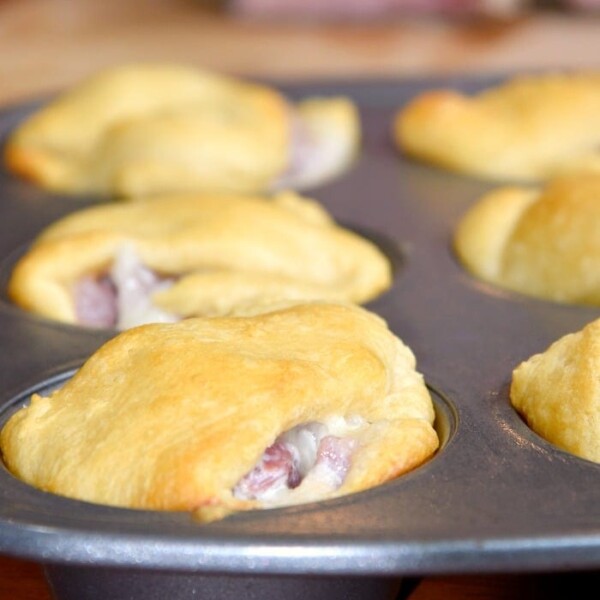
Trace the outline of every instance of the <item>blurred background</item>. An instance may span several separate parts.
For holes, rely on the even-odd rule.
[[[171,60],[182,61],[235,74],[286,79],[403,77],[450,73],[486,73],[520,69],[575,67],[598,67],[600,52],[600,0],[176,0],[0,0],[0,102],[7,102],[61,88],[102,67],[132,60]]]

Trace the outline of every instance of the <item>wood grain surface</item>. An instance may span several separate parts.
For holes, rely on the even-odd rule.
[[[186,62],[237,74],[295,79],[302,78],[394,77],[446,73],[485,73],[519,69],[574,67],[597,67],[600,59],[600,19],[587,15],[566,15],[555,12],[528,13],[500,20],[471,18],[439,19],[432,17],[398,18],[365,22],[347,21],[318,21],[288,22],[244,19],[204,10],[200,0],[0,0],[0,104],[63,87],[100,68],[127,61],[169,60]]]

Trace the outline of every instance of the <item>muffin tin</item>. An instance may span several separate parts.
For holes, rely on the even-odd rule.
[[[431,87],[452,86],[472,93],[504,78],[481,77],[390,81],[321,82],[278,86],[292,97],[320,94],[348,94],[360,105],[364,134],[361,156],[346,174],[305,194],[320,200],[340,223],[372,238],[392,259],[396,268],[393,288],[366,306],[386,319],[392,329],[412,349],[434,399],[441,448],[429,462],[394,481],[361,493],[320,503],[239,514],[211,524],[197,524],[189,514],[129,510],[96,505],[47,494],[22,483],[0,466],[0,553],[42,562],[55,597],[62,600],[190,598],[383,599],[407,595],[402,584],[422,575],[600,569],[600,466],[559,450],[532,432],[509,405],[510,372],[517,364],[564,335],[599,317],[600,309],[556,304],[503,291],[473,279],[458,265],[451,249],[451,234],[461,216],[492,184],[449,173],[402,158],[392,144],[390,126],[395,110],[414,95]],[[63,325],[25,313],[10,303],[4,294],[11,267],[41,228],[68,212],[101,200],[54,196],[0,172],[0,338],[0,426],[35,390],[45,393],[62,382],[114,332]],[[2,136],[40,103],[6,108],[0,115]]]

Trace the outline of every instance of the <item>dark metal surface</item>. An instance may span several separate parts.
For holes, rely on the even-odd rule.
[[[396,579],[368,577],[316,577],[308,575],[303,577],[265,576],[200,575],[192,573],[173,573],[142,570],[52,566],[46,568],[46,577],[55,596],[61,600],[125,600],[129,599],[158,600],[173,598],[204,600],[226,599],[263,600],[269,599],[296,600],[395,600],[400,592],[400,582]]]
[[[450,439],[432,461],[397,480],[360,494],[316,504],[240,514],[210,525],[197,524],[188,514],[123,510],[56,497],[30,488],[0,468],[0,552],[55,565],[55,586],[66,586],[60,566],[108,568],[108,573],[170,571],[190,580],[191,576],[243,575],[248,581],[268,575],[277,580],[291,574],[297,582],[328,576],[360,576],[368,579],[444,573],[552,571],[600,568],[600,466],[559,451],[530,431],[510,407],[507,393],[512,370],[517,364],[567,332],[575,331],[600,315],[600,309],[558,305],[496,290],[471,279],[456,263],[449,246],[453,229],[462,213],[492,185],[412,163],[400,157],[390,141],[390,126],[395,108],[421,90],[450,82],[470,90],[485,85],[489,80],[450,80],[328,84],[287,88],[296,97],[315,92],[352,94],[361,105],[365,133],[361,157],[347,175],[310,192],[344,224],[380,235],[404,254],[393,288],[370,305],[415,352],[420,370],[434,391],[443,434]],[[70,370],[113,334],[55,324],[24,313],[0,300],[0,401],[5,419],[10,405],[21,400],[29,388]],[[0,175],[0,256],[5,258],[29,242],[41,228],[63,214],[91,201],[52,197],[4,173]],[[0,125],[6,131],[29,109],[21,107],[0,114]]]

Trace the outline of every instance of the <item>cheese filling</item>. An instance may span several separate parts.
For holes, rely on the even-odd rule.
[[[346,162],[348,151],[347,140],[331,135],[318,135],[298,114],[291,116],[291,137],[289,166],[272,184],[272,190],[299,189],[314,185],[326,179],[335,172]]]
[[[279,436],[272,445],[267,448],[254,468],[239,480],[233,489],[233,495],[239,499],[258,500],[265,506],[274,506],[319,500],[335,491],[343,484],[352,462],[352,455],[359,446],[355,434],[369,425],[362,417],[355,416],[350,418],[336,417],[329,419],[324,423],[311,422],[296,426]]]
[[[85,276],[76,283],[74,291],[74,299],[77,320],[79,324],[94,327],[114,327],[121,330],[151,322],[174,322],[180,320],[177,316],[169,313],[152,304],[151,296],[156,292],[165,289],[173,285],[174,279],[161,277],[143,264],[132,245],[124,245],[117,254],[109,272],[98,276]]]

